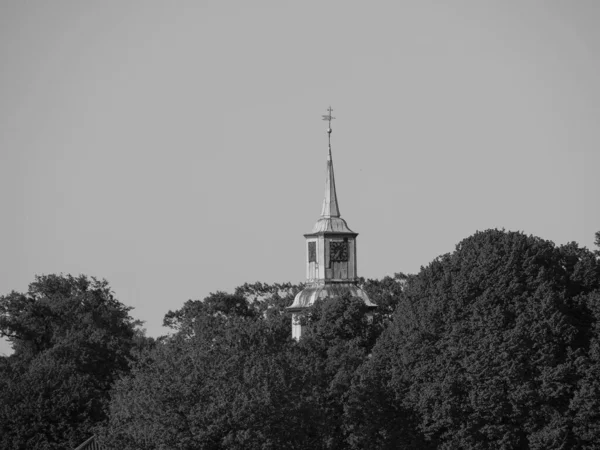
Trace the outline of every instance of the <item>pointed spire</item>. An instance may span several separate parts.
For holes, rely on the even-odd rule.
[[[325,189],[325,195],[322,208],[321,217],[327,218],[334,217],[340,217],[339,209],[336,192],[331,147],[331,135],[332,131],[331,126],[331,120],[335,119],[331,114],[333,110],[330,105],[328,109],[328,114],[323,116],[323,120],[328,121],[328,127],[327,131],[328,135],[328,150],[327,167]]]

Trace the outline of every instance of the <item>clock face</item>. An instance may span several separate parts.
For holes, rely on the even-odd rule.
[[[330,262],[344,262],[348,261],[348,242],[342,242],[330,241]]]

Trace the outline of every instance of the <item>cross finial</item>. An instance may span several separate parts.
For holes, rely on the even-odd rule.
[[[330,105],[327,110],[328,114],[322,116],[322,120],[328,121],[328,129],[326,130],[328,134],[328,138],[329,152],[328,159],[331,160],[331,135],[332,131],[331,126],[331,120],[336,119],[332,115],[333,110]]]
[[[327,131],[329,135],[330,134],[332,130],[331,129],[331,120],[336,119],[330,114],[334,111],[333,110],[330,105],[328,109],[327,108],[328,114],[322,116],[323,119],[322,120],[328,121],[328,124],[329,126]]]

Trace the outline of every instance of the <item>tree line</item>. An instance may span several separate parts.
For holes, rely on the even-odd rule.
[[[163,318],[171,333],[157,339],[146,337],[126,306],[115,299],[107,282],[84,276],[56,275],[37,276],[26,293],[13,292],[0,297],[0,333],[10,340],[15,353],[0,359],[0,449],[72,449],[93,434],[108,449],[457,449],[594,449],[600,446],[600,254],[572,243],[562,245],[518,232],[487,230],[463,239],[453,252],[440,256],[416,273],[360,282],[378,308],[371,319],[360,299],[346,297],[321,300],[301,315],[307,330],[298,343],[291,338],[291,318],[286,309],[303,285],[254,283],[241,285],[231,293],[217,292],[202,300],[190,300]],[[595,241],[600,249],[600,231]]]

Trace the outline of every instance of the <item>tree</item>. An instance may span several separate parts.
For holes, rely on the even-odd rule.
[[[382,354],[391,355],[396,355],[400,352],[396,341],[387,340],[377,344],[379,357],[370,356],[356,371],[353,377],[344,406],[344,419],[347,432],[347,441],[351,449],[389,449],[424,450],[436,448],[435,442],[428,441],[419,429],[419,417],[417,413],[405,405],[402,400],[411,384],[407,381],[400,383],[390,381],[389,361],[381,356]]]
[[[195,323],[198,318],[206,316],[237,317],[246,317],[251,318],[257,315],[243,296],[234,294],[232,295],[221,291],[211,294],[202,301],[196,300],[188,300],[180,310],[167,312],[163,321],[163,325],[181,333],[189,333],[193,332]]]
[[[286,311],[286,307],[292,304],[295,294],[302,289],[302,285],[294,285],[290,283],[272,284],[257,282],[252,284],[247,283],[236,288],[233,294],[222,292],[211,293],[203,300],[188,300],[180,310],[167,312],[164,319],[163,325],[179,332],[186,330],[191,331],[195,320],[199,317],[207,315],[219,315],[223,317],[245,317],[266,320],[282,329],[290,326],[291,315]]]
[[[103,402],[106,398],[106,391],[100,388],[93,376],[79,371],[76,362],[57,358],[48,351],[34,358],[25,367],[14,360],[0,369],[0,449],[22,449],[26,448],[45,449],[54,449],[73,448],[91,435],[93,426],[104,419]]]
[[[596,291],[585,296],[585,303],[591,314],[592,324],[587,355],[579,360],[577,366],[579,378],[576,391],[570,404],[570,409],[573,416],[573,430],[582,449],[596,449],[600,444],[600,292]]]
[[[575,448],[583,439],[574,422],[578,409],[575,399],[585,390],[581,384],[589,373],[590,348],[594,333],[589,311],[589,295],[598,290],[600,279],[597,261],[590,252],[573,244],[557,248],[552,242],[514,232],[487,230],[463,240],[452,254],[443,255],[408,279],[392,322],[381,336],[353,389],[353,395],[357,402],[371,389],[382,398],[393,399],[382,406],[397,413],[394,421],[377,422],[381,417],[381,405],[373,404],[362,416],[370,422],[357,431],[382,436],[391,436],[403,426],[401,420],[412,412],[417,416],[419,429],[432,445],[442,448],[528,448],[532,449]],[[589,404],[590,396],[581,395],[581,404]],[[595,392],[592,385],[587,391]]]
[[[318,432],[316,438],[312,443],[311,448],[321,448],[325,449],[342,448],[347,446],[348,431],[344,415],[344,406],[347,401],[352,379],[357,369],[367,360],[378,335],[379,328],[368,315],[370,311],[361,298],[343,297],[318,300],[298,316],[305,326],[305,332],[295,348],[297,365],[303,377],[306,388],[302,395],[310,400],[312,416],[318,419]]]
[[[188,300],[180,310],[167,312],[164,323],[176,332],[148,352],[135,365],[130,375],[122,378],[114,387],[110,407],[110,420],[99,436],[109,448],[129,449],[188,448],[299,448],[315,434],[306,401],[298,393],[304,388],[293,349],[295,345],[290,332],[291,314],[285,310],[300,287],[287,283],[271,285],[255,282],[238,287],[233,294],[221,292],[213,293],[203,300]]]
[[[361,286],[367,293],[372,302],[376,304],[377,308],[375,314],[379,315],[382,319],[382,323],[387,325],[388,321],[392,319],[394,312],[401,297],[404,285],[409,276],[403,273],[395,273],[393,277],[386,276],[380,280],[374,279],[361,280]]]
[[[217,315],[198,316],[193,326],[194,332],[186,336],[180,333],[159,344],[134,366],[132,373],[117,382],[113,391],[110,409],[110,419],[100,437],[108,447],[117,449],[218,448],[301,448],[300,443],[310,439],[302,418],[305,410],[302,401],[297,402],[296,392],[302,388],[294,362],[285,348],[294,344],[290,337],[283,341],[264,321],[246,317],[225,317]]]
[[[0,298],[0,334],[7,337],[13,346],[14,353],[0,363],[0,448],[63,448],[67,445],[75,446],[91,435],[93,426],[106,418],[104,408],[111,385],[118,376],[128,371],[131,352],[136,342],[142,339],[135,328],[137,323],[129,315],[129,309],[114,298],[106,281],[80,276],[47,275],[37,277],[25,294],[14,292]]]
[[[176,333],[159,344],[135,364],[131,373],[115,383],[110,406],[110,420],[100,434],[107,447],[120,449],[205,448],[251,449],[256,448],[339,448],[347,445],[344,418],[344,403],[356,369],[366,360],[378,334],[366,316],[366,308],[362,300],[347,297],[320,301],[305,312],[306,333],[299,343],[291,339],[289,313],[285,311],[299,287],[289,285],[266,285],[258,283],[237,288],[234,294],[214,293],[201,302],[188,301],[181,310],[167,313],[168,318]]]

